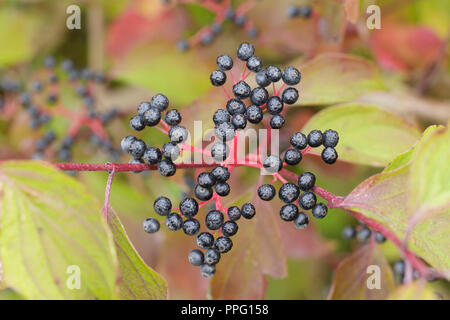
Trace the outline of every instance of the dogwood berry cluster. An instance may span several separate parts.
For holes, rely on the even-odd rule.
[[[283,114],[284,106],[295,103],[300,95],[295,87],[301,80],[300,71],[293,67],[287,67],[283,70],[272,64],[264,68],[261,58],[255,56],[254,47],[249,43],[242,43],[237,50],[237,56],[244,66],[244,70],[238,79],[232,74],[235,63],[229,55],[220,55],[217,59],[218,69],[211,73],[210,80],[213,86],[222,87],[228,99],[224,108],[220,108],[213,113],[215,140],[210,151],[211,157],[216,161],[211,170],[200,172],[192,185],[194,197],[185,196],[175,208],[169,198],[161,196],[155,200],[153,208],[158,216],[146,219],[142,225],[147,234],[160,231],[162,216],[166,228],[173,231],[182,230],[187,236],[195,236],[197,247],[189,253],[188,260],[192,265],[201,267],[201,274],[206,277],[211,277],[216,271],[216,266],[222,255],[230,251],[233,246],[232,238],[238,231],[238,219],[252,219],[256,213],[255,206],[251,203],[225,208],[222,204],[222,199],[230,194],[231,187],[228,183],[233,166],[238,165],[235,152],[233,161],[226,161],[230,156],[239,132],[249,124],[259,124],[266,118],[270,130],[281,128],[285,122]],[[167,110],[170,101],[163,94],[157,94],[150,101],[140,103],[137,114],[130,119],[130,126],[133,130],[140,131],[147,127],[154,127],[168,135],[170,141],[164,144],[161,149],[151,146],[147,146],[145,142],[133,136],[126,136],[121,143],[122,150],[133,156],[129,163],[137,163],[155,165],[163,176],[172,176],[177,172],[174,162],[183,150],[199,151],[185,143],[188,133],[184,126],[180,126],[181,116],[177,110]],[[283,162],[279,156],[270,155],[261,162],[257,161],[244,164],[265,170],[282,181],[280,173],[284,165],[296,165],[302,160],[302,152],[308,152],[312,147],[324,146],[321,159],[330,164],[336,162],[337,154],[334,148],[338,142],[338,134],[332,130],[325,131],[313,130],[306,136],[300,132],[294,134],[291,138],[292,148],[286,151]],[[286,203],[280,210],[280,217],[286,221],[293,221],[297,228],[303,229],[308,223],[308,216],[292,203],[297,200],[302,210],[312,210],[313,217],[322,218],[327,214],[327,207],[321,203],[316,203],[316,196],[313,191],[316,177],[311,173],[305,171],[298,179],[297,185],[285,182],[279,191],[279,198]],[[268,201],[274,198],[276,192],[272,184],[265,184],[258,188],[258,195],[263,200]],[[213,201],[213,205],[203,219],[198,218],[199,209]],[[227,72],[233,81],[232,90],[234,97],[229,94],[224,86],[227,81]],[[245,81],[253,72],[257,85],[254,89]],[[275,84],[281,80],[283,84],[277,89]],[[273,89],[271,93],[265,88],[271,84]]]
[[[4,113],[14,114],[16,105],[22,106],[28,113],[30,117],[29,127],[35,131],[43,126],[45,131],[42,136],[36,141],[33,158],[42,159],[46,150],[57,142],[57,136],[55,132],[48,128],[52,119],[53,115],[63,116],[69,119],[71,123],[65,136],[56,148],[56,156],[63,161],[68,161],[71,157],[71,149],[76,141],[79,130],[82,126],[88,127],[91,132],[90,140],[97,146],[107,151],[113,159],[118,159],[118,151],[114,147],[104,127],[120,114],[116,108],[103,112],[97,110],[95,97],[92,91],[94,86],[104,84],[107,80],[102,73],[94,72],[88,69],[76,69],[73,62],[67,58],[58,65],[55,57],[46,57],[43,63],[43,68],[35,71],[29,78],[33,80],[21,82],[3,78],[1,89],[0,102],[4,109]],[[60,91],[66,91],[73,90],[83,106],[85,110],[76,110],[67,107],[60,97]]]
[[[293,221],[295,226],[299,229],[303,229],[308,225],[309,221],[308,217],[305,212],[299,210],[298,206],[292,202],[298,201],[298,204],[302,210],[311,210],[313,217],[321,219],[326,216],[328,209],[326,205],[322,203],[318,203],[316,196],[313,190],[315,184],[316,178],[314,174],[310,172],[303,172],[298,178],[297,184],[285,182],[280,188],[278,192],[278,196],[285,204],[280,210],[280,216],[283,221]],[[290,143],[293,148],[289,148],[284,155],[284,162],[288,165],[297,165],[302,159],[302,150],[309,149],[323,145],[325,147],[322,153],[322,160],[328,164],[333,164],[337,159],[337,151],[333,148],[337,145],[339,138],[337,132],[328,128],[323,134],[320,130],[313,130],[307,136],[301,132],[297,132],[292,135],[290,139]],[[271,172],[278,172],[283,168],[283,163],[280,157],[272,155],[265,159],[263,164],[265,168]],[[258,194],[261,199],[265,201],[270,201],[275,197],[276,193],[275,187],[271,184],[263,184],[258,189]]]

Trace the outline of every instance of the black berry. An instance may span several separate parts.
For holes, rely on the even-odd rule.
[[[323,140],[323,136],[321,131],[319,130],[313,130],[308,134],[307,141],[308,139],[308,144],[312,147],[317,147],[321,145]]]
[[[256,124],[261,122],[263,118],[263,113],[260,107],[253,105],[252,105],[248,107],[246,112],[247,120],[252,123]]]
[[[281,99],[277,96],[273,96],[269,98],[267,102],[267,110],[270,114],[274,115],[280,113],[283,109],[283,103]]]
[[[235,84],[234,84],[232,89],[235,96],[240,99],[244,99],[249,97],[251,93],[251,89],[249,85],[244,81],[240,81]]]
[[[198,184],[197,184],[194,189],[194,193],[197,198],[202,201],[206,201],[211,199],[213,195],[213,191],[211,187],[204,187]]]
[[[167,112],[164,119],[164,120],[168,125],[173,126],[177,125],[181,122],[182,118],[182,117],[178,110],[174,109],[172,109],[168,111]]]
[[[168,159],[164,159],[160,161],[158,165],[158,171],[159,171],[161,175],[168,177],[173,176],[176,172],[176,168],[172,161]]]
[[[255,79],[257,84],[262,87],[267,87],[271,82],[269,78],[267,76],[265,70],[261,70],[263,71],[260,71],[256,74]]]
[[[288,85],[295,85],[299,83],[301,79],[301,75],[298,69],[297,69],[293,67],[286,67],[283,72],[282,77],[284,82]]]
[[[188,136],[188,132],[185,127],[181,126],[173,126],[169,131],[168,135],[172,143],[180,143],[186,141],[186,140]]]
[[[255,207],[250,203],[245,203],[241,208],[241,214],[244,218],[249,219],[253,218],[256,213]]]
[[[145,232],[150,233],[155,233],[160,230],[160,225],[159,221],[153,218],[147,218],[143,223],[143,227]]]
[[[230,113],[226,110],[222,109],[219,109],[214,113],[213,118],[213,122],[217,125],[225,122],[229,122],[231,121],[231,117]]]
[[[177,230],[181,229],[182,225],[183,222],[181,216],[176,213],[171,213],[166,217],[165,224],[167,228],[173,231],[177,231]]]
[[[264,87],[257,87],[253,89],[251,93],[250,99],[253,104],[257,106],[260,106],[266,103],[268,99],[269,95],[267,91]]]
[[[201,272],[202,276],[206,278],[210,278],[215,274],[216,270],[216,269],[215,265],[203,264],[201,266]]]
[[[299,196],[300,191],[298,187],[294,184],[290,183],[286,183],[280,188],[279,193],[279,197],[282,201],[286,203],[290,203],[296,200]]]
[[[216,70],[212,72],[210,76],[210,80],[213,86],[221,86],[225,83],[227,78],[225,73],[223,71],[219,70]]]
[[[138,115],[131,117],[129,124],[131,129],[135,130],[136,131],[140,131],[144,129],[146,124],[144,118]]]
[[[308,143],[306,136],[302,133],[301,132],[297,132],[293,134],[290,139],[290,144],[297,149],[301,150],[305,149]]]
[[[326,205],[322,203],[317,203],[312,209],[312,215],[316,218],[321,219],[325,217],[328,211],[328,209]]]
[[[135,159],[140,159],[143,155],[146,150],[146,146],[145,142],[139,139],[135,139],[130,145],[129,152],[131,156]]]
[[[235,129],[232,123],[228,122],[225,122],[220,124],[215,127],[215,134],[217,138],[221,141],[229,141],[233,139],[235,135]]]
[[[197,178],[197,180],[198,184],[203,187],[213,187],[216,182],[216,180],[212,174],[208,172],[201,172]]]
[[[232,120],[231,122],[234,127],[236,130],[243,129],[246,127],[247,123],[247,119],[245,115],[243,114],[235,114],[234,116],[233,114]]]
[[[299,176],[298,180],[298,184],[299,188],[303,191],[308,191],[312,189],[314,187],[315,183],[316,180],[315,175],[310,172],[304,172]]]
[[[246,61],[251,58],[254,54],[254,47],[250,43],[244,42],[245,43],[241,43],[237,50],[237,55],[240,60]]]
[[[223,235],[228,237],[232,236],[236,234],[238,230],[238,224],[233,221],[227,221],[223,224],[222,229],[222,231]]]
[[[232,249],[233,245],[233,243],[231,239],[225,236],[222,236],[217,238],[214,244],[214,246],[217,250],[220,253],[224,253],[228,252]]]
[[[276,82],[280,80],[282,76],[282,72],[281,71],[278,67],[271,65],[264,70],[268,79],[272,82]]]
[[[156,213],[162,216],[167,216],[170,212],[172,208],[172,204],[170,200],[166,197],[161,196],[154,201],[153,207]]]
[[[211,172],[216,181],[223,182],[227,181],[230,177],[230,174],[229,169],[223,166],[216,166]]]
[[[204,262],[209,265],[214,265],[218,263],[220,259],[220,253],[217,249],[213,248],[211,248],[207,250],[204,255]]]
[[[294,220],[294,224],[296,228],[301,229],[303,229],[308,225],[309,221],[308,217],[304,212],[300,212]]]
[[[324,148],[321,154],[321,157],[324,162],[328,164],[334,164],[336,161],[338,157],[338,155],[335,149],[331,147],[328,147]]]
[[[281,129],[283,126],[285,122],[285,118],[281,115],[279,114],[277,114],[273,116],[270,121],[270,125],[272,129]]]
[[[202,249],[207,249],[212,247],[214,243],[214,238],[210,233],[206,232],[201,232],[203,233],[198,234],[196,238],[196,242],[198,246]]]
[[[265,185],[261,185],[258,189],[258,196],[259,196],[261,200],[268,201],[272,200],[275,196],[276,195],[276,191],[274,187],[270,184],[263,184]]]
[[[282,168],[283,162],[282,164],[282,160],[279,157],[274,155],[269,155],[271,156],[266,157],[264,161],[263,162],[263,166],[268,172],[273,173],[279,172]]]
[[[302,155],[301,152],[296,149],[290,148],[292,149],[288,149],[285,153],[284,160],[287,164],[291,165],[295,165],[299,163],[302,159]]]
[[[244,103],[240,100],[235,98],[231,98],[233,99],[228,100],[226,106],[227,111],[232,115],[237,114],[242,114],[246,112],[246,107]]]
[[[238,207],[234,206],[230,207],[229,207],[227,211],[227,214],[230,220],[233,221],[239,220],[239,219],[241,216],[241,211]]]
[[[343,229],[342,234],[342,236],[346,239],[351,239],[355,237],[356,235],[356,231],[354,227],[352,226],[347,226]]]
[[[262,70],[262,61],[259,57],[255,56],[251,56],[247,61],[247,68],[252,71],[254,72],[258,72]]]
[[[366,243],[370,237],[371,235],[371,231],[369,228],[365,227],[364,227],[359,230],[358,231],[356,236],[357,240],[361,243]]]
[[[289,204],[291,203],[284,205],[280,210],[280,216],[282,220],[287,221],[292,221],[298,217],[299,211],[298,207],[294,204]]]
[[[143,159],[145,163],[150,164],[156,164],[160,162],[162,158],[162,154],[160,149],[155,147],[148,147],[144,153],[143,155]]]
[[[219,142],[215,142],[217,143],[214,143],[211,149],[211,155],[215,160],[220,162],[226,160],[229,154],[229,149],[226,143]]]
[[[174,161],[179,157],[180,153],[180,149],[175,143],[171,142],[168,142],[164,144],[161,150],[162,155],[165,159],[169,160]]]
[[[152,97],[151,102],[150,102],[152,107],[155,108],[161,112],[167,109],[169,105],[169,101],[167,97],[164,95],[159,93]]]
[[[290,87],[284,90],[282,94],[282,99],[284,103],[289,104],[293,104],[298,101],[299,95],[297,89]]]
[[[147,126],[154,126],[158,124],[160,122],[161,118],[161,114],[160,110],[154,107],[151,107],[144,113],[142,117],[143,117],[144,121]]]
[[[196,249],[195,249],[191,251],[188,256],[188,259],[191,264],[195,266],[199,266],[203,264],[204,260],[204,256],[202,252],[200,250]]]
[[[197,213],[199,209],[199,208],[198,204],[196,200],[192,198],[184,198],[180,203],[179,207],[180,211],[185,217],[190,218],[194,217]]]
[[[200,229],[200,224],[198,220],[194,219],[187,219],[189,220],[185,220],[182,225],[182,228],[185,234],[192,236],[198,233]]]
[[[224,182],[218,182],[215,187],[215,191],[218,195],[223,197],[228,195],[230,192],[230,187],[228,183]]]
[[[220,70],[225,71],[231,70],[233,66],[233,61],[231,57],[227,55],[220,55],[222,56],[218,56],[216,61],[218,66]]]
[[[299,202],[300,207],[305,210],[309,210],[313,208],[316,203],[316,198],[315,194],[309,191],[307,191],[300,195]]]

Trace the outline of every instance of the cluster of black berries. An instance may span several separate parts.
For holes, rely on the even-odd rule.
[[[196,236],[196,242],[199,249],[195,249],[190,252],[188,256],[188,260],[192,265],[201,267],[201,274],[208,278],[214,275],[216,271],[216,264],[219,262],[221,255],[231,250],[233,246],[233,242],[230,237],[236,234],[238,230],[237,220],[242,216],[246,219],[250,219],[254,217],[256,212],[254,206],[250,203],[243,204],[241,208],[234,206],[228,208],[227,213],[228,219],[226,220],[223,212],[214,208],[208,212],[204,220],[206,228],[210,231],[200,232],[201,224],[195,217],[199,210],[200,206],[195,198],[186,197],[180,202],[179,207],[180,214],[176,212],[172,212],[172,203],[167,197],[158,197],[154,203],[154,209],[157,214],[166,217],[164,223],[169,230],[176,231],[182,229],[185,234],[189,236]],[[230,178],[230,173],[227,167],[223,166],[217,166],[210,172],[201,172],[197,178],[197,184],[195,188],[195,196],[200,200],[205,201],[211,199],[213,195],[212,187],[220,197],[228,195],[230,188],[226,181]],[[154,218],[149,218],[144,221],[143,226],[144,230],[149,233],[154,233],[160,230],[160,222]],[[219,234],[215,237],[213,233]]]
[[[256,38],[259,33],[258,29],[250,22],[245,14],[239,14],[237,10],[231,5],[225,10],[225,20],[221,21],[222,22],[214,21],[209,27],[206,31],[202,33],[199,43],[204,46],[210,45],[214,40],[214,38],[222,32],[223,25],[225,21],[229,21],[239,28],[244,28],[247,30],[247,34],[249,38]],[[181,51],[186,51],[190,48],[190,44],[188,40],[183,39],[178,41],[177,48]],[[169,1],[161,0],[165,3],[169,3]],[[221,2],[220,0],[215,2]]]
[[[254,47],[249,43],[244,42],[239,47],[237,51],[238,58],[246,63],[246,68],[255,73],[256,82],[258,86],[252,89],[248,83],[243,80],[241,80],[234,84],[232,90],[235,97],[228,100],[226,104],[226,109],[220,109],[215,112],[213,120],[216,125],[216,134],[219,138],[223,137],[226,141],[233,139],[235,130],[243,129],[247,126],[247,121],[254,124],[258,124],[263,120],[265,107],[271,116],[270,123],[271,128],[276,129],[282,128],[285,122],[282,112],[285,104],[293,104],[298,100],[299,96],[298,90],[293,87],[288,87],[284,89],[280,97],[275,92],[271,97],[265,87],[274,84],[280,80],[283,80],[284,84],[291,86],[296,85],[300,82],[301,76],[299,70],[293,67],[287,67],[282,71],[277,66],[271,65],[263,69],[263,64],[261,59],[254,55]],[[210,78],[211,83],[215,86],[223,86],[226,82],[227,78],[226,71],[230,71],[233,67],[233,61],[231,57],[227,55],[222,55],[217,58],[217,64],[219,68],[211,73]],[[245,99],[249,99],[250,104],[246,106]]]
[[[243,80],[233,85],[234,98],[228,100],[225,109],[218,109],[213,116],[216,140],[211,149],[211,156],[219,163],[225,161],[229,155],[229,148],[227,143],[235,138],[236,130],[244,129],[248,122],[256,124],[262,122],[264,105],[272,116],[271,122],[272,128],[280,129],[285,122],[281,114],[284,103],[291,104],[298,100],[298,91],[292,87],[285,88],[280,99],[276,94],[270,97],[265,87],[282,79],[286,85],[297,85],[301,77],[299,71],[292,67],[285,68],[283,72],[277,66],[269,66],[263,70],[262,60],[254,55],[254,47],[248,43],[242,43],[237,50],[237,57],[246,63],[247,68],[256,73],[256,81],[259,86],[253,89]],[[188,235],[196,235],[197,246],[204,251],[197,249],[190,252],[188,258],[191,264],[201,267],[202,276],[210,277],[214,274],[221,255],[231,250],[233,243],[230,238],[238,231],[237,220],[242,216],[247,219],[253,218],[256,213],[254,205],[246,202],[241,208],[234,206],[227,208],[212,208],[205,217],[205,228],[216,232],[215,236],[209,232],[200,232],[200,222],[195,218],[201,205],[194,198],[185,196],[179,205],[179,213],[173,212],[171,200],[162,196],[155,201],[154,210],[158,215],[166,217],[164,223],[169,230],[182,230]],[[165,116],[165,122],[172,127],[169,132],[170,142],[165,144],[162,151],[153,147],[148,148],[143,141],[131,136],[125,137],[121,142],[122,149],[133,156],[132,163],[158,164],[159,171],[166,176],[175,174],[175,165],[171,162],[179,156],[178,144],[186,139],[187,133],[186,128],[178,126],[181,117],[176,117],[176,121],[168,120],[169,110]],[[315,194],[311,191],[314,186],[315,178],[311,173],[305,173],[299,177],[298,185],[286,184],[280,189],[280,198],[287,203],[281,210],[282,219],[294,222],[300,229],[307,225],[308,219],[305,213],[300,213],[297,207],[291,203],[299,198],[299,203],[303,210],[312,209],[313,215],[321,219],[327,214],[327,207],[321,203],[316,204]],[[227,181],[231,174],[226,164],[219,164],[211,170],[200,173],[193,187],[195,197],[201,201],[208,201],[216,197],[226,197],[230,192],[230,187]],[[147,126],[156,126],[161,120],[161,112],[167,108],[169,103],[165,96],[158,94],[149,102],[142,103],[138,109],[138,114],[130,119],[130,126],[135,130],[141,131]],[[308,143],[312,148],[322,144],[333,151],[338,141],[337,132],[328,129],[324,134],[315,129],[307,137],[300,133],[295,134],[291,139],[295,151],[299,152],[299,161],[294,161],[288,153],[286,163],[297,164],[301,159],[300,151],[306,148]],[[216,58],[219,69],[212,72],[210,79],[213,86],[221,86],[225,84],[227,77],[225,73],[233,68],[233,59],[225,54]],[[264,168],[274,174],[282,169],[284,163],[278,156],[268,156],[263,163]],[[154,233],[160,230],[160,221],[155,218],[147,218],[142,225],[147,233]],[[262,200],[271,200],[276,193],[272,185],[264,185],[257,191]],[[336,153],[332,162],[328,150],[323,157],[327,163],[334,163],[338,157]],[[248,97],[252,104],[247,107],[244,101]],[[229,218],[225,222],[225,212]],[[300,189],[305,192],[300,195]]]
[[[298,203],[301,209],[306,210],[311,210],[312,215],[316,218],[321,219],[325,217],[328,211],[327,205],[321,203],[317,203],[317,198],[313,191],[316,179],[315,175],[310,172],[303,172],[298,178],[297,185],[292,183],[284,183],[278,191],[278,195],[281,200],[286,203],[280,210],[280,216],[283,221],[293,221],[295,226],[299,229],[303,229],[308,225],[309,221],[308,217],[305,212],[301,212],[297,206],[293,204],[298,198]],[[334,148],[337,144],[339,139],[337,131],[329,129],[323,133],[318,130],[313,130],[306,136],[300,132],[295,133],[290,137],[290,142],[293,147],[288,149],[284,155],[284,160],[287,165],[297,165],[302,159],[302,155],[301,151],[308,147],[317,147],[323,144],[325,148],[322,154],[323,161],[329,164],[333,164],[337,159],[337,154]],[[264,159],[263,165],[265,169],[272,173],[276,173],[281,170],[283,166],[283,162],[279,156],[271,155]],[[276,193],[275,187],[271,184],[263,184],[258,189],[259,198],[265,201],[270,201],[275,197]]]
[[[342,236],[346,239],[348,240],[356,238],[357,241],[361,243],[367,243],[367,242],[370,238],[372,234],[372,230],[365,225],[364,223],[360,223],[360,225],[355,227],[350,225],[345,227],[342,231]],[[386,239],[383,234],[377,231],[375,231],[375,239],[377,243],[383,243],[387,240]]]
[[[176,171],[176,167],[173,162],[179,157],[181,151],[179,145],[185,141],[188,136],[188,132],[186,128],[179,125],[182,119],[182,117],[178,110],[174,109],[168,110],[169,102],[168,98],[164,95],[159,93],[152,97],[151,101],[140,103],[137,109],[137,114],[130,119],[129,123],[131,128],[136,131],[142,131],[144,128],[157,126],[162,121],[171,128],[167,133],[170,141],[164,144],[162,148],[147,146],[145,142],[133,136],[128,136],[122,139],[121,144],[122,151],[129,153],[133,158],[128,162],[131,164],[143,164],[158,165],[158,169],[161,175],[166,176],[173,176]]]
[[[48,57],[44,59],[43,65],[47,73],[47,79],[43,80],[36,80],[29,83],[20,83],[13,80],[9,80],[5,79],[2,83],[1,89],[3,97],[10,95],[18,95],[19,101],[22,107],[27,111],[30,116],[30,128],[35,130],[51,121],[51,116],[45,107],[50,108],[56,104],[59,99],[58,95],[52,86],[56,84],[65,85],[71,89],[76,84],[76,93],[81,99],[89,118],[94,119],[99,119],[102,125],[106,125],[119,115],[118,110],[114,108],[105,112],[99,112],[96,108],[96,102],[94,97],[89,90],[89,86],[93,83],[105,83],[106,79],[102,73],[94,72],[88,69],[76,69],[73,62],[68,59],[62,61],[58,68],[56,59],[53,57]],[[38,159],[43,159],[45,150],[56,141],[56,136],[55,132],[48,129],[36,143],[33,158]],[[67,161],[71,159],[71,148],[76,140],[76,136],[68,136],[63,139],[57,151],[57,157],[62,160]],[[96,146],[105,150],[114,159],[118,159],[119,153],[114,147],[110,139],[101,138],[92,133],[91,140]],[[37,101],[46,101],[46,106],[40,106]],[[0,101],[0,105],[4,104]]]
[[[305,19],[311,18],[310,17],[312,13],[312,9],[311,6],[307,5],[299,6],[292,5],[287,8],[287,14],[289,18],[295,18],[297,17]]]

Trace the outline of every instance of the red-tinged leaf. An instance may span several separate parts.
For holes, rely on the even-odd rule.
[[[158,261],[157,268],[165,278],[168,284],[168,299],[206,299],[208,280],[200,275],[200,268],[190,264],[188,260],[188,255],[191,250],[198,248],[195,241],[195,237],[188,237],[181,231],[175,232],[166,230],[164,239],[160,244],[163,249]],[[161,229],[167,229],[162,226]]]
[[[350,101],[364,94],[385,89],[375,65],[369,61],[352,55],[333,53],[326,53],[318,56],[301,66],[302,79],[299,86],[300,97],[296,105],[318,105],[331,104]],[[293,61],[289,65],[300,65],[300,61]]]
[[[387,298],[394,288],[394,281],[391,268],[387,261],[381,252],[373,239],[368,244],[358,249],[340,263],[336,271],[328,298],[335,300],[344,300],[383,299]],[[379,277],[379,287],[372,287],[377,282],[372,279]],[[374,269],[368,268],[375,265]]]
[[[157,39],[155,38],[173,41],[175,46],[175,42],[179,35],[186,20],[183,13],[179,10],[169,10],[162,8],[151,12],[151,14],[147,14],[138,7],[130,7],[128,10],[123,12],[116,20],[112,22],[108,30],[106,47],[109,54],[116,59],[122,58],[140,44]]]
[[[243,218],[239,222],[239,231],[232,239],[234,244],[233,249],[229,252],[222,255],[221,262],[217,266],[217,270],[215,275],[211,281],[211,294],[214,299],[263,299],[265,295],[265,290],[266,286],[265,275],[269,275],[276,278],[286,276],[287,272],[286,262],[286,258],[280,236],[275,219],[279,219],[275,211],[266,203],[259,199],[255,198],[252,202],[255,206],[257,212],[255,216],[252,220],[248,221]]]
[[[383,67],[390,70],[407,70],[417,68],[421,68],[428,65],[436,59],[443,45],[443,41],[432,31],[426,28],[418,26],[409,26],[384,23],[382,28],[373,32],[370,41],[372,47],[376,58],[379,64]]]
[[[360,0],[345,0],[344,6],[347,20],[353,24],[357,22],[359,17],[360,7]]]
[[[450,203],[448,193],[450,189],[450,180],[448,176],[449,143],[450,139],[448,129],[436,127],[432,130],[429,130],[415,147],[412,155],[402,154],[392,162],[387,171],[373,176],[363,182],[350,193],[338,206],[342,208],[357,212],[380,224],[395,236],[398,245],[407,239],[408,247],[446,277],[450,278],[450,239],[447,235],[450,227],[449,223]]]
[[[309,224],[307,228],[300,230],[296,228],[292,222],[286,222],[277,217],[276,221],[279,229],[284,250],[289,257],[302,259],[322,257],[330,253],[334,246],[332,242],[328,242],[321,238],[314,226],[315,225]],[[274,209],[274,214],[278,213]]]

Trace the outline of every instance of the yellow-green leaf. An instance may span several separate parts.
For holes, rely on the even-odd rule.
[[[110,299],[115,297],[116,262],[109,232],[100,213],[100,205],[85,189],[81,184],[71,177],[49,165],[39,161],[5,161],[0,164],[0,258],[2,265],[4,283],[25,298],[30,299]],[[80,281],[77,290],[78,274]]]
[[[366,93],[385,89],[376,67],[372,62],[359,57],[345,54],[331,53],[327,53],[316,57],[300,67],[302,78],[299,89],[301,95],[296,105],[318,105],[342,103],[350,101]],[[291,65],[297,65],[294,61]]]
[[[312,117],[302,130],[306,134],[315,129],[323,130],[330,129],[336,130],[339,134],[339,142],[336,148],[340,160],[361,164],[373,166],[385,166],[397,155],[409,149],[420,137],[418,129],[408,124],[397,116],[374,106],[354,103],[330,107],[323,110]],[[313,152],[321,152],[321,149],[313,149]]]
[[[116,213],[112,209],[109,210],[108,223],[112,233],[116,250],[121,274],[119,284],[118,282],[120,296],[125,299],[146,300],[159,300],[166,299],[167,293],[167,286],[163,278],[149,267],[145,263],[136,251],[129,239]]]
[[[390,295],[390,300],[437,300],[437,297],[427,283],[423,281],[416,281],[407,285],[403,285],[395,289],[395,291]]]
[[[401,241],[407,240],[408,247],[446,277],[450,279],[450,238],[447,233],[450,228],[450,203],[448,195],[450,187],[448,175],[449,171],[448,164],[449,136],[448,129],[440,128],[427,133],[414,149],[411,159],[407,164],[393,170],[383,172],[373,176],[364,181],[358,186],[340,203],[339,207],[355,211],[383,225],[392,232]],[[430,190],[424,190],[422,186],[417,184],[425,184]]]

